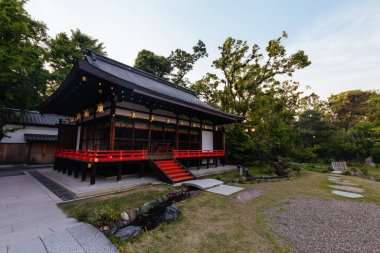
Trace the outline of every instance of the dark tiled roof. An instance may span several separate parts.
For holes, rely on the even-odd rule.
[[[179,86],[157,77],[153,75],[116,61],[107,57],[105,57],[90,51],[86,59],[88,63],[97,68],[114,76],[134,84],[138,87],[142,87],[142,91],[145,90],[161,95],[173,100],[182,101],[192,105],[196,107],[204,109],[208,111],[220,114],[226,117],[233,118],[239,121],[244,120],[244,117],[230,114],[223,112],[215,108],[200,100],[193,91]],[[143,94],[147,94],[145,91]]]
[[[18,109],[16,109],[6,108],[3,113],[4,113],[4,122],[7,124],[18,124],[25,125],[48,126],[56,126],[59,122],[60,119],[65,120],[65,117],[63,116],[58,115],[54,114],[41,114],[40,112],[34,111],[22,111]]]
[[[52,135],[34,134],[24,134],[24,138],[26,142],[57,142],[57,135]]]

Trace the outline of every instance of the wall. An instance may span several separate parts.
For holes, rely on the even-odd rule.
[[[19,129],[15,131],[7,134],[10,138],[5,137],[2,139],[0,143],[12,143],[17,144],[15,143],[21,144],[21,143],[25,144],[26,142],[24,138],[24,134],[35,134],[54,135],[58,135],[58,128],[50,127],[27,126],[23,127],[22,125],[8,125],[8,124],[4,126],[4,129]]]

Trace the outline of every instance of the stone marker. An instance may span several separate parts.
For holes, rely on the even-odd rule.
[[[376,167],[376,165],[373,160],[372,156],[368,157],[365,159],[365,165],[369,166],[370,167]]]

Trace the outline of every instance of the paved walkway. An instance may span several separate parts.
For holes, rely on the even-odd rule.
[[[0,178],[0,253],[9,253],[26,252],[30,253],[55,252],[117,252],[116,248],[98,230],[87,224],[77,222],[75,219],[68,218],[56,205],[61,200],[53,194],[27,173],[23,175],[5,176]]]

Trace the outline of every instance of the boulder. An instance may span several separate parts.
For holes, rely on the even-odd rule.
[[[127,212],[122,212],[121,215],[120,214],[122,220],[125,221],[129,221],[130,220],[129,216]]]
[[[115,235],[117,237],[123,240],[127,240],[132,238],[138,235],[141,231],[141,227],[137,226],[128,226],[119,230]]]
[[[115,223],[115,224],[118,228],[119,229],[123,228],[124,227],[125,227],[130,224],[130,223],[129,219],[128,221],[121,220],[117,220]]]
[[[138,208],[134,208],[130,213],[129,218],[130,222],[133,222],[137,217],[140,213],[140,209]]]
[[[176,219],[180,216],[181,212],[179,208],[178,208],[174,203],[166,208],[164,213],[158,218],[158,223],[167,222],[168,222],[172,221]]]

